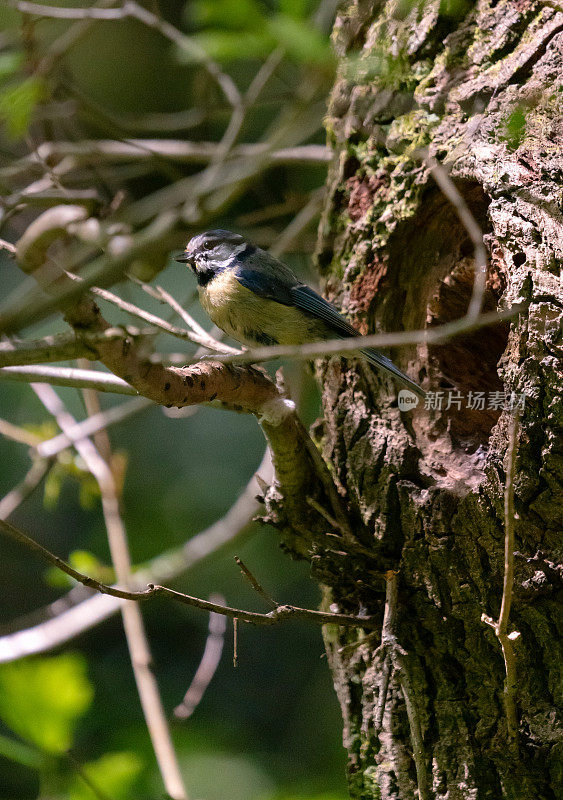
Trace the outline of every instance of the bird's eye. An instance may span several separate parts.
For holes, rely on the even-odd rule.
[[[206,250],[210,250],[213,248],[213,244],[210,242],[204,242],[203,245],[203,249]]]

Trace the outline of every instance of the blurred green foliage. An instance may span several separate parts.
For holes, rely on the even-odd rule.
[[[78,720],[90,705],[93,697],[93,689],[86,676],[86,660],[76,655],[61,655],[53,658],[27,659],[18,663],[3,664],[0,668],[0,716],[15,733],[47,753],[59,755],[66,752],[72,744],[73,736]]]
[[[288,56],[298,61],[325,65],[333,63],[333,56],[328,37],[311,25],[310,16],[316,5],[306,0],[280,0],[274,13],[271,6],[257,0],[243,0],[235,4],[230,0],[196,0],[187,6],[188,16],[196,26],[203,29],[195,37],[206,53],[221,61],[240,60],[251,58],[266,58],[275,47],[282,47]],[[244,46],[241,48],[241,32],[244,36]]]
[[[345,755],[341,742],[341,719],[318,628],[294,623],[266,630],[239,625],[239,667],[232,667],[232,629],[226,636],[224,658],[200,706],[188,721],[175,721],[172,714],[196,671],[207,637],[207,616],[173,604],[159,602],[142,606],[154,665],[190,797],[207,800],[341,800],[345,797]],[[40,78],[33,69],[74,23],[62,20],[34,19],[0,7],[0,116],[6,136],[0,141],[0,168],[28,155],[29,149],[42,140],[118,139],[146,135],[219,142],[232,111],[199,62],[189,59],[158,32],[133,20],[88,23],[86,33]],[[0,666],[0,800],[100,800],[153,800],[165,797],[134,684],[120,619],[116,616],[52,654]],[[265,443],[254,419],[204,408],[190,419],[172,419],[154,407],[110,430],[113,450],[127,455],[123,510],[135,565],[181,544],[225,513],[258,467]],[[240,141],[260,141],[303,84],[319,87],[307,110],[310,131],[297,141],[323,143],[322,117],[335,66],[327,32],[312,23],[318,4],[310,0],[203,0],[187,3],[151,0],[143,5],[186,32],[222,63],[241,91],[246,90],[266,56],[279,47],[286,55],[256,105],[247,112]],[[43,486],[14,513],[13,522],[86,573],[111,581],[110,559],[97,488],[76,456],[62,452]],[[173,584],[180,589],[203,597],[219,590],[231,604],[263,610],[262,602],[241,579],[232,555],[239,555],[277,599],[315,608],[320,599],[306,564],[293,562],[280,551],[276,532],[254,523],[236,550],[214,557]],[[257,213],[256,238],[266,245],[285,227],[310,193],[325,182],[326,164],[274,166],[235,198],[216,221],[217,227],[240,228]],[[0,601],[0,634],[41,621],[35,612],[67,593],[69,583],[16,546],[2,541],[3,591]],[[139,199],[200,168],[156,160],[146,173],[123,166],[93,165],[87,172],[88,184]],[[0,384],[0,416],[45,438],[55,435],[51,420],[27,386]],[[0,497],[21,480],[31,464],[26,447],[0,437]],[[318,391],[308,371],[289,363],[285,372],[305,423],[313,421],[318,409]],[[158,281],[180,301],[192,294],[195,285],[184,269],[173,262]],[[11,262],[0,259],[2,298],[18,288],[22,276]],[[285,258],[305,278],[312,236]],[[63,388],[59,393],[75,417],[85,416],[79,392]],[[127,285],[119,293],[159,314],[163,307]],[[15,241],[31,217],[7,219],[2,235]],[[61,320],[38,325],[26,333],[33,337],[66,329]],[[157,346],[177,352],[185,344],[160,338]],[[123,322],[114,309],[103,307],[110,322]],[[0,188],[5,195],[18,190],[2,180]],[[196,306],[189,308],[200,322],[209,325]],[[69,0],[56,4],[76,7],[82,3]],[[102,396],[103,407],[119,401]]]

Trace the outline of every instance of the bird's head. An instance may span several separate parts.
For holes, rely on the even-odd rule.
[[[240,235],[226,230],[218,230],[204,232],[192,238],[188,243],[183,254],[175,258],[176,261],[189,264],[194,271],[201,286],[208,282],[218,273],[233,266],[236,259],[244,252],[256,249]]]

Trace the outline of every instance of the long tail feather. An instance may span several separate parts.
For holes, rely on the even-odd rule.
[[[395,365],[389,358],[372,349],[363,349],[362,352],[367,360],[376,367],[390,374],[394,379],[414,392],[422,398],[426,397],[425,391],[415,382],[400,370]]]

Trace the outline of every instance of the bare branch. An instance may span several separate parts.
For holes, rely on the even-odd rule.
[[[44,652],[65,643],[119,611],[122,601],[110,595],[97,594],[85,600],[81,598],[77,605],[72,599],[77,594],[74,588],[66,597],[48,606],[47,614],[53,617],[31,627],[15,631],[0,638],[0,663],[16,660],[30,654]],[[253,477],[239,498],[223,517],[190,539],[181,547],[158,556],[131,576],[132,586],[139,588],[151,581],[163,581],[170,580],[189,570],[214,554],[232,546],[244,536],[252,519],[260,508],[255,496],[258,488]],[[268,449],[258,469],[268,484],[273,478],[273,467]]]
[[[151,401],[143,397],[137,397],[130,401],[110,408],[105,411],[90,415],[84,420],[70,427],[63,433],[43,442],[36,446],[36,452],[39,457],[50,458],[82,439],[94,434],[143,411],[154,405]],[[196,408],[191,410],[195,412]]]
[[[129,138],[121,140],[82,140],[78,142],[42,142],[33,153],[7,166],[0,169],[0,176],[5,179],[17,177],[44,160],[50,161],[59,160],[55,173],[59,175],[59,169],[64,166],[64,172],[67,173],[85,165],[102,161],[117,162],[137,162],[158,159],[187,164],[206,164],[216,158],[221,144],[214,142],[196,142],[172,139],[142,139]],[[332,151],[324,145],[307,144],[275,149],[268,152],[269,161],[275,165],[290,164],[304,165],[328,163],[332,157]],[[267,152],[267,143],[245,143],[234,146],[230,152],[233,157],[253,158]],[[6,241],[3,246],[14,254],[13,246]]]
[[[42,440],[40,436],[10,422],[0,418],[0,434],[13,441],[33,447],[37,446]]]
[[[166,791],[175,800],[188,800],[168,727],[157,684],[151,669],[151,658],[139,606],[127,603],[122,606],[122,617],[133,670],[142,707],[156,757]],[[120,514],[118,488],[109,465],[89,438],[75,441],[75,447],[99,485],[104,519],[113,563],[119,581],[128,586],[131,568],[125,528]],[[35,385],[34,390],[44,405],[54,416],[64,433],[76,424],[52,387]],[[42,554],[50,552],[38,545]],[[111,456],[108,437],[108,458]],[[87,401],[92,407],[91,395]]]
[[[477,330],[516,316],[526,308],[525,304],[517,304],[506,310],[486,312],[471,320],[466,316],[454,321],[426,329],[359,336],[346,339],[334,339],[299,345],[280,345],[249,349],[238,355],[210,355],[207,359],[225,364],[232,363],[258,363],[277,358],[286,358],[300,360],[306,360],[322,356],[348,356],[360,353],[361,349],[368,347],[386,348],[425,343],[430,344],[442,343],[456,336]]]
[[[22,481],[0,500],[0,519],[7,519],[35,490],[40,484],[49,471],[52,465],[52,461],[47,459],[35,459],[30,469]]]
[[[201,701],[220,663],[224,642],[224,637],[227,625],[226,617],[211,611],[209,619],[209,631],[201,661],[190,685],[182,701],[174,710],[174,714],[177,718],[186,719],[191,716]],[[210,595],[210,601],[225,605],[225,599],[220,595]]]
[[[61,334],[52,336],[46,336],[41,339],[24,341],[20,340],[12,340],[0,342],[0,366],[22,365],[74,359],[82,356],[87,357],[92,354],[85,342],[79,341],[74,334]]]
[[[137,591],[124,590],[104,584],[78,571],[18,529],[1,519],[0,528],[7,536],[23,545],[49,563],[84,585],[97,591],[124,600],[143,601],[159,597],[166,597],[182,604],[234,618],[253,624],[269,626],[291,618],[307,620],[320,625],[333,624],[347,627],[373,629],[378,627],[377,620],[371,617],[359,617],[352,615],[313,610],[286,604],[276,606],[271,612],[264,613],[242,610],[188,595],[161,585],[149,584],[145,590]]]
[[[40,363],[60,361],[80,358],[97,359],[96,344],[111,339],[140,339],[154,334],[154,328],[148,328],[140,329],[132,326],[111,327],[97,333],[82,332],[79,339],[75,333],[67,333],[46,336],[40,339],[34,340],[6,339],[0,343],[0,367],[16,365],[24,366]]]
[[[36,366],[14,366],[0,368],[0,379],[27,383],[40,382],[60,386],[64,386],[76,388],[90,388],[101,391],[133,396],[138,396],[137,390],[120,378],[112,374],[99,371],[62,367]]]
[[[7,251],[13,256],[15,256],[17,251],[15,245],[12,244],[5,240],[0,238],[0,249],[6,250]]]
[[[179,315],[198,338],[199,343],[208,349],[214,350],[218,352],[229,353],[240,353],[240,349],[234,348],[220,342],[212,336],[201,326],[196,321],[176,300],[173,296],[161,287],[157,285],[153,287],[148,284],[140,283],[145,290],[149,289],[151,294],[158,299],[166,303]]]

